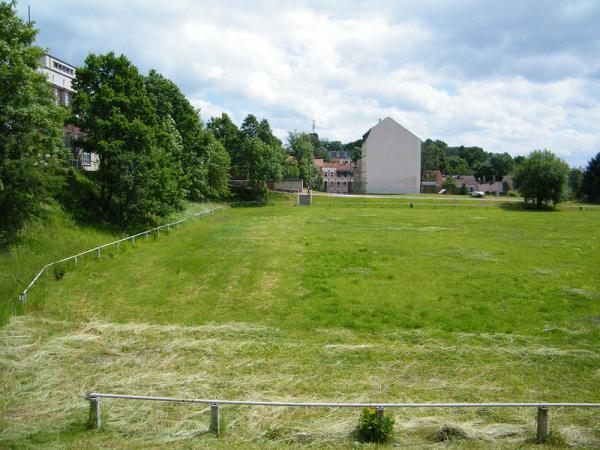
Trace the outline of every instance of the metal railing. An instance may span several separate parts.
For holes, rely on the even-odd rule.
[[[190,218],[185,218],[180,220],[162,225],[124,238],[108,243],[62,259],[45,265],[35,276],[25,289],[20,293],[19,298],[20,303],[22,304],[26,301],[28,292],[34,285],[44,272],[50,268],[56,265],[70,261],[74,261],[76,265],[79,258],[87,254],[96,253],[98,258],[100,258],[102,250],[114,245],[117,249],[117,253],[121,243],[128,241],[135,245],[135,239],[143,236],[147,238],[150,234],[155,233],[157,237],[160,236],[160,230],[165,228],[169,230],[173,227],[178,228],[178,225],[188,220]],[[223,207],[217,207],[194,214],[193,218],[213,213]]]
[[[90,392],[85,397],[90,403],[91,420],[98,429],[102,426],[100,403],[100,398],[182,403],[207,404],[211,405],[211,417],[209,429],[218,436],[220,431],[220,424],[219,409],[220,405],[236,405],[282,407],[346,408],[374,408],[377,412],[377,418],[382,419],[385,408],[478,408],[482,407],[491,408],[537,408],[536,442],[544,442],[548,436],[548,408],[553,407],[600,408],[600,403],[554,402],[498,403],[494,402],[482,403],[345,403],[323,402],[279,402],[207,399],[187,399],[167,397],[110,394]]]

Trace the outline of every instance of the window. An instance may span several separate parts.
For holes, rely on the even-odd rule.
[[[65,91],[64,94],[64,104],[65,106],[69,106],[71,98],[70,97],[70,93],[67,91]]]
[[[82,155],[82,165],[85,166],[91,166],[91,153],[87,152],[83,152]]]

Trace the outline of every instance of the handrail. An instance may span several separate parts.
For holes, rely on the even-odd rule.
[[[145,236],[147,237],[149,233],[156,232],[159,234],[161,229],[166,228],[170,229],[171,226],[178,226],[179,224],[188,220],[188,218],[183,218],[183,219],[165,224],[159,226],[106,244],[101,245],[77,254],[46,264],[35,276],[23,291],[19,294],[19,301],[23,304],[26,300],[28,291],[32,288],[42,274],[49,268],[57,264],[72,260],[76,262],[78,258],[90,253],[97,252],[99,257],[101,250],[112,245],[118,245],[122,242],[130,240],[135,243],[135,237]],[[216,207],[211,209],[199,212],[194,214],[193,217],[197,217],[215,212],[216,211],[222,209],[222,207]]]
[[[209,430],[213,431],[218,436],[220,432],[220,416],[219,409],[220,405],[237,405],[283,407],[311,407],[334,408],[375,408],[377,415],[377,420],[382,420],[385,408],[455,408],[500,407],[504,408],[513,407],[537,407],[537,421],[536,442],[545,442],[548,437],[548,407],[559,407],[600,408],[600,403],[564,402],[531,402],[509,403],[496,402],[480,403],[364,403],[306,402],[296,402],[237,400],[203,399],[188,399],[168,397],[129,395],[88,392],[85,397],[90,403],[90,424],[95,423],[95,427],[99,429],[101,425],[101,414],[100,403],[101,399],[118,399],[183,403],[209,404],[211,413]]]
[[[86,394],[86,399],[99,398],[106,398],[151,401],[158,401],[184,403],[221,404],[258,406],[303,407],[325,407],[338,408],[349,407],[354,408],[358,407],[373,408],[379,407],[390,408],[450,408],[493,407],[585,407],[600,408],[600,403],[562,402],[532,402],[510,403],[497,402],[487,403],[369,403],[343,403],[321,402],[283,402],[243,400],[199,399],[187,399],[168,397],[110,394],[90,392]]]

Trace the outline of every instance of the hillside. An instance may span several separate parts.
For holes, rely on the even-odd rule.
[[[218,441],[208,433],[208,409],[201,406],[104,401],[105,428],[100,431],[86,431],[87,404],[82,395],[87,391],[204,398],[311,401],[412,401],[416,402],[511,401],[600,401],[600,301],[600,236],[596,233],[600,211],[531,212],[491,207],[400,206],[389,199],[351,201],[316,198],[314,207],[300,208],[287,204],[255,208],[229,208],[120,255],[67,268],[61,280],[46,278],[32,292],[24,313],[0,329],[0,397],[0,446],[51,446],[164,447],[213,446],[218,442],[224,447],[350,446],[360,410],[224,407],[226,432]],[[535,410],[482,408],[471,410],[396,410],[396,444],[432,447],[435,433],[443,424],[462,429],[472,440],[452,442],[454,446],[471,448],[521,445],[534,435]],[[550,425],[555,445],[600,446],[597,410],[550,410]]]

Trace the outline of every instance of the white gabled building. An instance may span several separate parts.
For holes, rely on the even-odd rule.
[[[362,157],[356,164],[354,172],[354,193],[405,194],[420,194],[421,162],[421,139],[389,117],[381,121],[373,127],[363,136]]]

